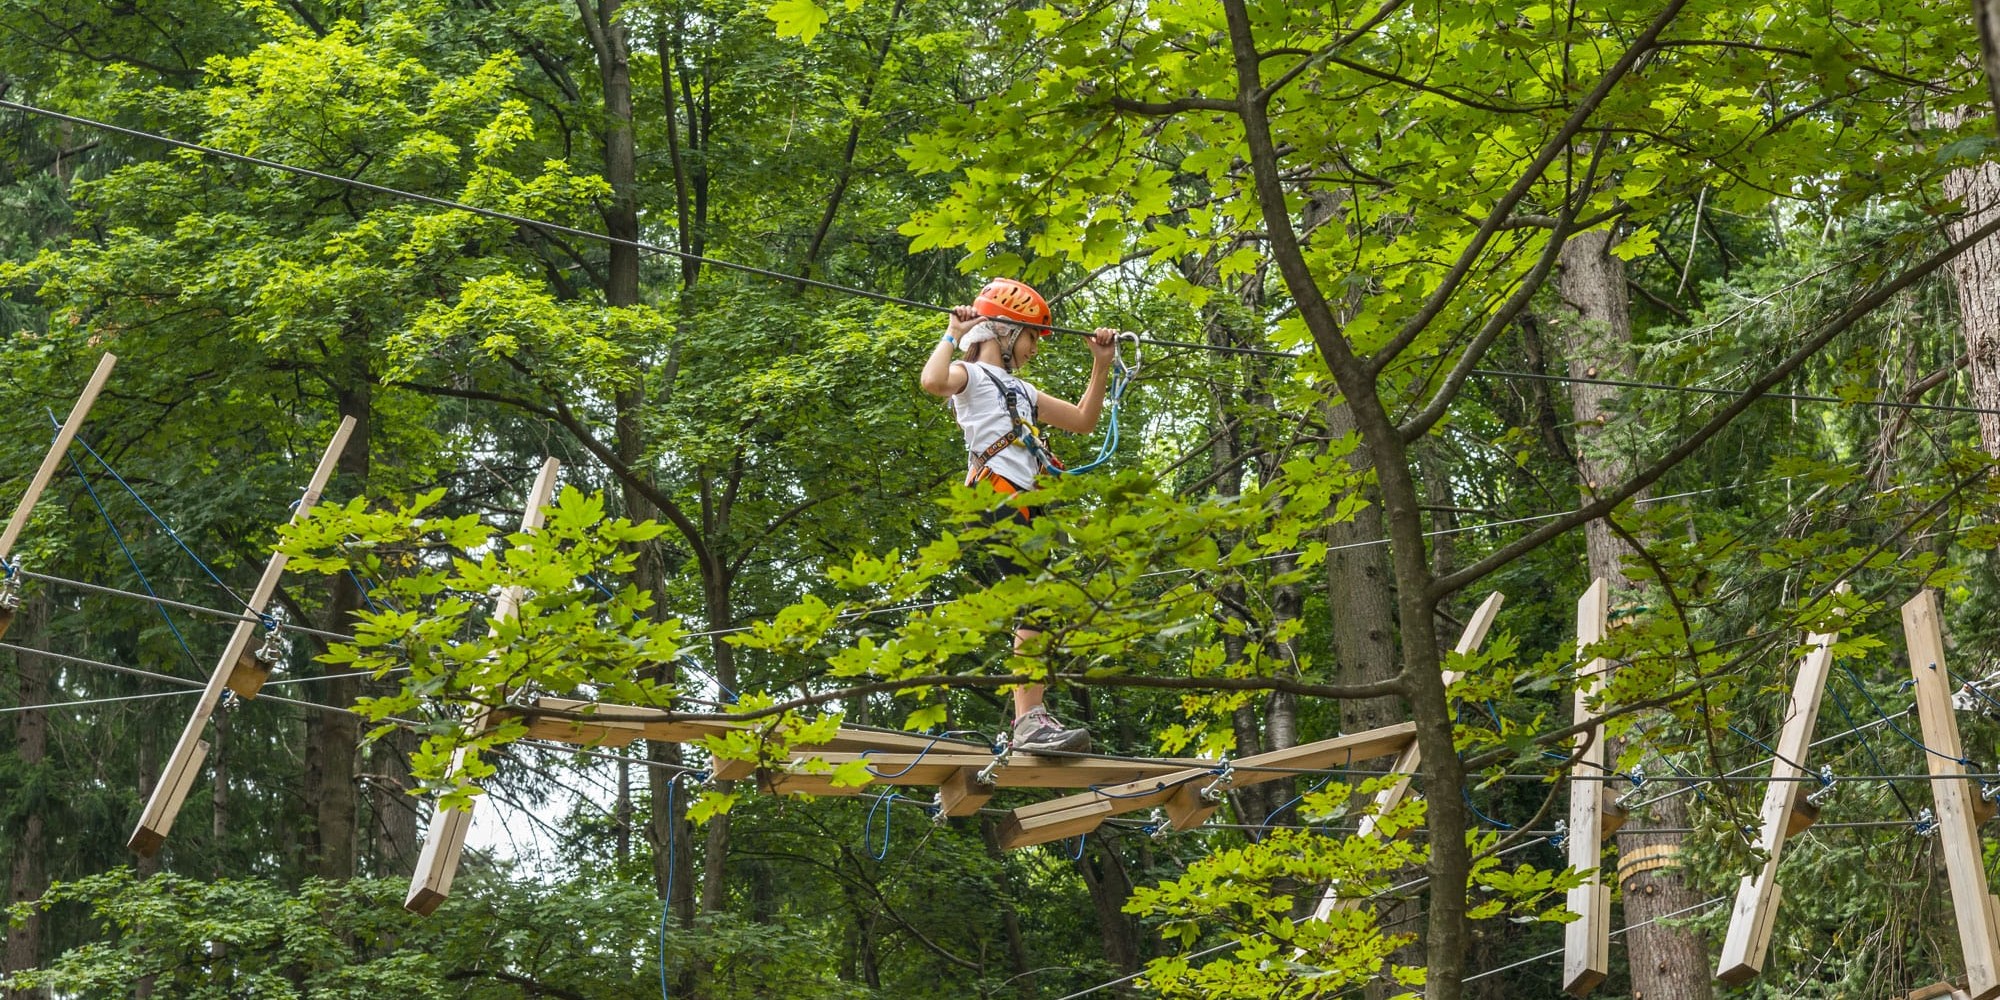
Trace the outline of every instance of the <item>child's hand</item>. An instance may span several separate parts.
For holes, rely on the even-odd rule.
[[[963,305],[952,308],[948,321],[947,333],[955,339],[960,338],[969,330],[983,319],[972,306]]]
[[[1094,363],[1100,367],[1109,365],[1115,354],[1118,331],[1107,327],[1098,327],[1092,333],[1089,343]]]

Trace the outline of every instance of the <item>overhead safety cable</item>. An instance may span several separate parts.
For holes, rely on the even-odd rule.
[[[1478,376],[1675,392],[1704,395],[1734,397],[1742,395],[1743,390],[1719,387],[1679,385],[1671,383],[1570,376],[1542,373],[1484,369],[1471,369],[1470,373]],[[1759,398],[1826,403],[1886,409],[1930,411],[1977,414],[2000,414],[2000,409],[1948,404],[1940,404],[1874,399],[1847,399],[1835,396],[1776,392],[1764,392]]]
[[[947,313],[953,308],[698,254],[640,240],[623,238],[431,195],[412,192],[344,176],[246,154],[0,98],[0,107],[85,127],[167,145],[260,168],[270,169],[395,198],[490,218],[550,234],[559,234],[627,247],[787,283],[832,291],[916,309]],[[1141,342],[1164,347],[1194,349],[1222,353],[1289,358],[1299,356],[1287,351],[1140,337]],[[1083,337],[1093,336],[1091,331],[1047,324],[1052,331]]]

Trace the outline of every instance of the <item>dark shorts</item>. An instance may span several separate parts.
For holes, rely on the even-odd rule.
[[[1028,570],[1017,561],[1001,552],[998,545],[989,540],[980,545],[980,550],[970,562],[970,569],[975,579],[985,586],[991,587],[1010,576],[1027,574]],[[982,513],[980,522],[984,526],[996,526],[1011,520],[1025,527],[1031,523],[1034,512],[1032,508],[1018,508],[1008,505],[1003,505]]]

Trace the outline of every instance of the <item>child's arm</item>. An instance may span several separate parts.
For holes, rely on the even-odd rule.
[[[1079,403],[1072,404],[1044,393],[1040,396],[1039,411],[1048,425],[1079,434],[1089,433],[1095,429],[1100,417],[1107,389],[1107,377],[1111,367],[1116,343],[1116,330],[1100,327],[1094,331],[1090,341],[1093,365],[1086,392]]]
[[[953,396],[964,390],[968,377],[964,367],[953,362],[952,356],[959,340],[981,318],[969,305],[952,309],[945,336],[940,339],[922,368],[919,379],[920,387],[927,393],[941,397]]]

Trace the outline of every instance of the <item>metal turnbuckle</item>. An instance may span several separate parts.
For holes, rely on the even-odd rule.
[[[1217,770],[1217,777],[1202,789],[1198,795],[1207,804],[1218,804],[1222,802],[1227,791],[1233,784],[1234,774],[1233,765],[1224,757]]]

